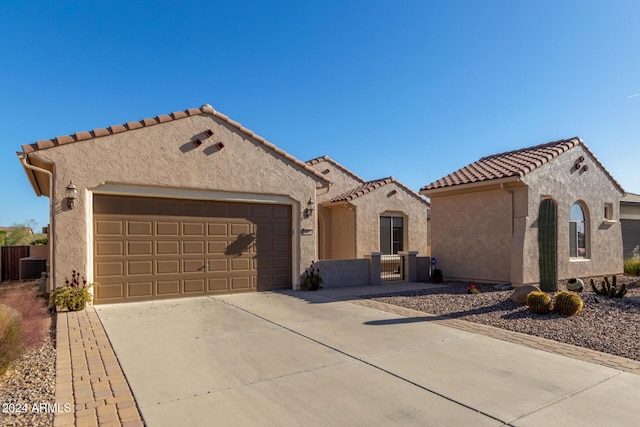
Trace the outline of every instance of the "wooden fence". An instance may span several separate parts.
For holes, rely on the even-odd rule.
[[[20,279],[20,258],[30,257],[30,246],[1,246],[0,282]]]

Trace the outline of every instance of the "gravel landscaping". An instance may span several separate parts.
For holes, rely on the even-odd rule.
[[[580,294],[584,302],[584,309],[575,316],[566,316],[553,313],[543,315],[530,313],[525,305],[517,304],[510,300],[513,290],[496,290],[494,285],[476,284],[480,294],[466,294],[470,283],[464,282],[446,282],[442,288],[374,296],[369,299],[387,303],[435,315],[483,324],[540,337],[640,361],[640,281],[638,277],[619,277],[619,286],[626,282],[629,290],[624,298],[613,298],[596,295],[589,286],[588,278],[584,279],[586,287]],[[565,290],[565,285],[560,283],[559,290]]]
[[[12,427],[16,426],[43,427],[53,425],[55,397],[55,364],[56,360],[55,339],[55,326],[52,315],[44,314],[45,320],[42,325],[50,333],[45,333],[42,342],[35,347],[27,350],[13,363],[11,367],[0,379],[0,426]],[[8,290],[13,290],[17,288],[25,290],[25,298],[30,296],[26,292],[36,284],[28,283],[3,284],[0,290],[0,304]]]

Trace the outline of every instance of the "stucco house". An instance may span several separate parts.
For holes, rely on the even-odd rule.
[[[61,285],[73,270],[82,271],[90,282],[98,282],[94,295],[94,303],[106,303],[299,287],[302,274],[318,256],[318,226],[331,230],[326,224],[318,224],[318,206],[337,174],[327,175],[287,153],[253,132],[207,105],[192,109],[27,144],[18,155],[36,194],[50,197],[50,258],[48,290]],[[407,197],[402,187],[392,179],[383,186],[398,192],[398,197],[389,197],[391,209],[401,215],[408,212],[393,204],[395,200]],[[325,240],[320,247],[336,247]],[[337,228],[340,221],[332,217],[332,225]]]
[[[623,248],[623,254],[625,259],[634,258],[640,258],[640,194],[628,193],[620,199],[620,219],[622,228]]]
[[[317,191],[318,215],[318,251],[319,259],[344,259],[363,258],[374,252],[381,252],[385,254],[397,254],[403,251],[416,251],[422,255],[427,254],[427,216],[429,205],[425,199],[392,177],[367,181],[326,155],[305,162],[330,180],[330,185]]]
[[[429,197],[431,205],[431,234],[432,254],[437,260],[437,265],[448,279],[473,280],[511,284],[515,286],[539,282],[538,214],[541,200],[552,199],[557,208],[557,266],[559,279],[622,273],[622,243],[620,219],[620,198],[625,194],[622,188],[580,138],[571,138],[485,157],[423,187],[420,193]]]

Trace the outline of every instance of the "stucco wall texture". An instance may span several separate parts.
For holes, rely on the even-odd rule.
[[[577,146],[524,177],[522,181],[529,185],[528,202],[529,210],[525,233],[523,283],[539,282],[538,261],[537,218],[540,201],[544,196],[550,196],[556,201],[558,209],[558,279],[609,274],[619,274],[623,272],[622,238],[620,220],[620,205],[619,201],[623,194],[596,162],[588,151],[581,146]],[[569,226],[570,210],[575,202],[580,202],[583,207],[587,224],[587,257],[583,259],[571,259],[569,255]],[[604,218],[605,202],[613,206],[613,223],[607,223]],[[584,157],[584,164],[589,169],[577,171],[574,166],[579,157]]]
[[[42,150],[29,155],[54,163],[55,176],[54,189],[55,256],[55,285],[64,284],[64,278],[75,269],[87,273],[88,279],[92,280],[92,194],[101,192],[105,187],[118,188],[120,194],[139,195],[141,191],[154,195],[166,193],[174,197],[215,199],[215,194],[222,192],[250,199],[253,194],[260,201],[292,204],[293,257],[292,278],[297,285],[300,273],[316,258],[315,235],[300,235],[300,229],[316,229],[315,215],[304,219],[302,213],[309,199],[315,200],[316,186],[323,185],[319,179],[216,117],[204,114],[189,117],[153,126]],[[64,197],[66,187],[71,180],[77,186],[79,195],[75,209],[68,209]],[[213,136],[200,147],[194,147],[192,140],[208,129],[213,130]],[[212,145],[220,140],[225,147],[218,152]]]
[[[380,251],[380,216],[387,214],[400,214],[404,219],[404,251],[417,251],[419,255],[427,255],[427,214],[428,208],[427,204],[422,202],[399,185],[393,182],[371,192],[365,196],[356,198],[351,202],[355,207],[355,211],[357,218],[355,231],[356,251],[356,257],[362,258],[374,252]]]
[[[592,156],[581,146],[577,146],[516,181],[501,186],[490,182],[484,187],[469,187],[467,192],[462,191],[431,195],[432,253],[447,279],[482,280],[492,282],[509,282],[515,285],[539,283],[538,212],[541,200],[550,197],[558,204],[558,278],[562,280],[567,278],[623,273],[619,198],[623,195],[619,188],[602,169]],[[569,228],[570,208],[579,201],[585,209],[587,228],[587,258],[569,258]],[[605,202],[612,205],[614,222],[605,222],[604,213]],[[577,171],[573,165],[582,156],[588,169]]]

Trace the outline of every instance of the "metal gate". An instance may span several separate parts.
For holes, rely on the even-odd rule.
[[[404,255],[381,255],[381,282],[386,282],[401,281],[405,280],[404,263]]]

